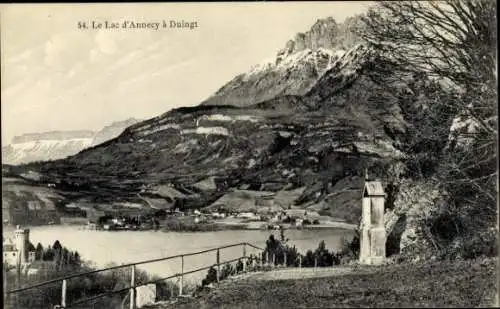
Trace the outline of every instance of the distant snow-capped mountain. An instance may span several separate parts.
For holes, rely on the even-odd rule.
[[[27,163],[35,161],[43,161],[61,159],[75,154],[86,148],[97,145],[117,136],[127,127],[139,121],[139,120],[132,118],[123,121],[115,122],[105,127],[101,130],[97,132],[87,130],[71,131],[56,131],[40,133],[29,133],[14,137],[9,145],[2,147],[2,163],[15,165]]]

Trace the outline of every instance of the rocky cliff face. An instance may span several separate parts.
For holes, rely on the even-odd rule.
[[[37,161],[43,161],[61,159],[77,153],[85,148],[99,144],[115,137],[122,133],[125,128],[139,121],[132,118],[124,121],[114,123],[97,132],[85,130],[79,131],[58,131],[39,133],[29,133],[14,137],[10,144],[2,148],[2,164],[22,164]]]
[[[115,122],[105,127],[99,131],[93,136],[93,140],[91,145],[94,146],[100,144],[116,137],[122,133],[124,129],[140,121],[140,120],[133,118],[129,118],[129,119],[122,121]]]
[[[309,91],[326,71],[338,64],[341,58],[345,53],[356,45],[359,41],[351,31],[352,27],[356,22],[357,18],[348,19],[344,24],[337,24],[333,18],[319,19],[307,32],[297,34],[294,39],[287,42],[284,48],[279,51],[274,59],[264,62],[253,67],[247,72],[238,76],[218,90],[215,94],[201,104],[208,105],[223,105],[246,106],[268,100],[281,95],[303,95]]]
[[[331,50],[348,50],[360,41],[352,31],[353,28],[358,21],[357,17],[348,18],[343,24],[339,24],[331,17],[317,20],[310,30],[304,33],[298,33],[293,40],[289,40],[284,48],[277,53],[277,62],[293,54],[307,49],[312,50],[324,49]]]

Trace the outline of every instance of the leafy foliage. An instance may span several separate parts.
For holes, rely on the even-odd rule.
[[[282,229],[280,235],[280,240],[276,239],[272,234],[266,242],[266,246],[262,258],[265,262],[267,257],[269,257],[268,263],[271,263],[274,255],[275,265],[285,265],[285,255],[286,257],[286,266],[303,267],[325,267],[343,264],[358,258],[359,254],[359,235],[355,235],[351,240],[345,242],[342,249],[336,252],[327,249],[324,241],[320,242],[315,250],[308,250],[305,255],[299,253],[295,246],[288,245],[288,239],[285,237]]]

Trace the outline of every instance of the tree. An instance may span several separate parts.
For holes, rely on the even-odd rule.
[[[334,254],[329,252],[326,248],[325,242],[322,240],[319,244],[317,249],[315,250],[314,255],[317,260],[317,265],[321,267],[327,266],[331,266],[335,264],[339,264],[339,262],[335,260],[335,256]]]
[[[496,146],[498,136],[496,54],[497,37],[496,28],[496,1],[486,0],[463,0],[459,1],[415,1],[379,2],[368,11],[356,32],[377,52],[371,64],[372,79],[391,88],[397,83],[406,85],[409,95],[402,94],[399,102],[412,131],[405,145],[406,151],[411,154],[410,170],[414,170],[423,177],[437,182],[450,195],[446,205],[429,225],[443,241],[450,242],[458,236],[469,240],[469,235],[477,235],[479,230],[484,230],[495,225],[497,189]],[[455,234],[440,237],[438,231],[446,230],[449,223],[454,226]]]
[[[463,1],[413,1],[381,2],[369,10],[357,32],[367,42],[378,51],[376,72],[389,72],[392,77],[398,79],[406,78],[411,74],[424,74],[456,90],[452,104],[456,112],[466,111],[477,123],[481,130],[496,136],[497,130],[488,119],[496,114],[496,2],[489,0],[465,0]]]
[[[236,273],[239,273],[243,271],[243,262],[240,260],[239,259],[236,265]]]
[[[61,257],[61,262],[63,265],[67,265],[69,264],[70,256],[70,252],[65,246],[62,250]]]
[[[54,253],[53,249],[49,246],[46,250],[44,250],[42,258],[45,261],[53,261],[54,259]]]
[[[217,270],[213,267],[211,267],[208,271],[206,278],[205,277],[202,281],[202,286],[205,286],[217,281]]]
[[[274,235],[271,234],[266,242],[266,247],[264,251],[264,255],[265,254],[269,253],[269,259],[273,260],[272,259],[273,254],[276,256],[278,252],[279,248],[281,244],[280,244],[279,240],[275,239]]]
[[[80,266],[81,264],[81,259],[79,254],[78,251],[74,251],[73,258],[73,262],[76,266]]]
[[[52,248],[52,249],[56,250],[60,250],[62,249],[62,245],[60,244],[59,240],[56,240],[53,245]]]
[[[42,247],[41,243],[38,243],[35,249],[35,259],[38,260],[42,260],[43,255],[44,251],[43,246]]]
[[[235,270],[231,264],[230,263],[226,263],[228,264],[225,264],[221,271],[220,280],[224,279],[230,276],[235,274]]]
[[[457,112],[467,111],[470,116],[475,119],[483,131],[496,135],[497,129],[487,121],[491,116],[496,115],[496,22],[496,2],[489,0],[465,0],[461,1],[413,1],[381,2],[372,8],[363,19],[362,26],[358,28],[358,34],[379,52],[377,70],[383,72],[389,70],[394,78],[408,77],[408,73],[415,74],[424,74],[459,91],[452,103]]]
[[[281,264],[285,262],[285,255],[287,267],[289,265],[295,265],[298,260],[299,254],[295,246],[291,246],[287,244],[288,240],[282,231],[280,234],[281,241],[277,239],[271,234],[266,242],[266,246],[262,258],[264,259],[268,253],[270,261],[266,261],[268,262],[272,261],[274,254],[275,264]]]
[[[28,252],[35,251],[35,246],[30,242],[28,242],[27,248]]]
[[[314,267],[315,263],[315,256],[312,250],[308,250],[305,255],[302,261],[302,266],[305,267]]]
[[[484,0],[463,0],[461,1],[408,1],[392,2],[386,1],[380,2],[369,10],[357,31],[360,36],[380,52],[383,63],[389,69],[405,73],[410,72],[425,73],[440,79],[444,78],[458,86],[469,89],[483,85],[484,81],[490,81],[495,80],[496,50],[496,1]]]

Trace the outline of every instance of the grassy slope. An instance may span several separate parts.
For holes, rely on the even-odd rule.
[[[4,220],[7,219],[12,224],[25,224],[28,222],[31,224],[46,224],[51,221],[59,222],[58,221],[61,214],[59,205],[65,198],[54,190],[45,186],[36,184],[36,182],[26,180],[18,178],[2,177],[2,216]]]
[[[474,261],[442,262],[430,262],[411,265],[406,264],[382,266],[378,268],[371,274],[361,272],[332,277],[296,280],[261,281],[251,280],[241,280],[226,284],[222,284],[220,288],[193,300],[182,300],[176,304],[151,307],[156,309],[165,308],[275,308],[320,307],[324,308],[347,307],[465,307],[490,306],[493,302],[496,288],[495,271],[497,264],[496,260]]]

